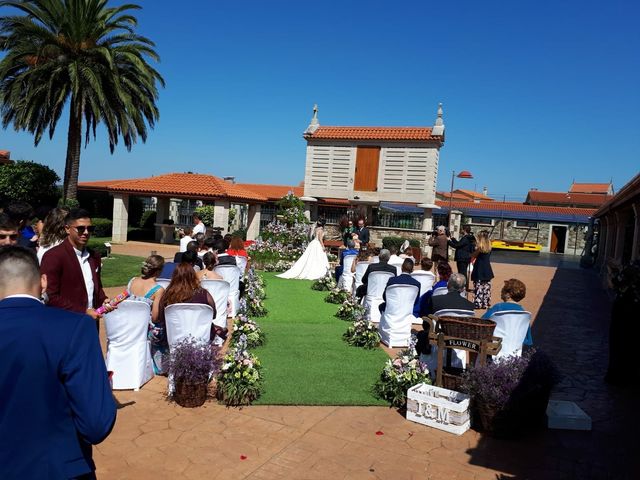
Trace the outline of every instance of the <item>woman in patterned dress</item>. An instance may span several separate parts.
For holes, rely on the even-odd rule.
[[[474,283],[474,309],[487,309],[491,307],[491,281],[494,277],[490,261],[491,251],[491,243],[488,230],[482,230],[477,234],[476,248],[472,256],[475,260],[471,277]]]

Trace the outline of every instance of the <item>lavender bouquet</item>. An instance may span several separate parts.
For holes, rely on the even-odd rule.
[[[169,373],[175,379],[176,383],[181,382],[189,384],[198,384],[208,382],[213,375],[219,370],[220,365],[219,348],[197,340],[192,337],[188,337],[172,345],[168,361],[168,369]]]

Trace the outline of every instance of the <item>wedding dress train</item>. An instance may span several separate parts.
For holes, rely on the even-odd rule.
[[[289,270],[278,275],[279,278],[292,279],[301,279],[316,280],[324,277],[329,269],[329,264],[328,259],[321,242],[322,232],[316,232],[315,238],[310,242],[300,258],[294,264]]]

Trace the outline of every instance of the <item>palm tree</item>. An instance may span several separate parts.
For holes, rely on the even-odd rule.
[[[68,143],[64,176],[63,201],[76,199],[81,146],[83,138],[86,146],[92,135],[95,140],[97,124],[105,124],[111,154],[121,137],[128,151],[139,137],[146,142],[148,127],[153,128],[159,117],[156,101],[158,97],[158,82],[164,87],[164,79],[146,60],[160,61],[152,41],[135,33],[137,21],[130,11],[142,8],[134,3],[110,8],[107,0],[1,0],[0,7],[14,7],[23,14],[0,17],[0,51],[7,53],[0,63],[0,115],[4,130],[11,124],[18,131],[25,130],[34,135],[34,142],[37,147],[47,129],[51,139],[64,108],[69,105]]]

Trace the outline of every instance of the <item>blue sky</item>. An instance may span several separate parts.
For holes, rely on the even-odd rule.
[[[448,190],[452,170],[470,169],[476,179],[456,181],[457,188],[488,187],[490,195],[522,200],[529,188],[565,192],[572,181],[605,182],[612,179],[617,190],[640,170],[640,54],[639,3],[630,1],[458,1],[454,2],[402,1],[263,1],[227,2],[196,0],[183,4],[170,0],[142,0],[139,31],[155,40],[162,59],[158,67],[168,83],[159,100],[161,120],[145,144],[137,144],[129,154],[122,146],[111,156],[103,135],[82,152],[80,180],[141,177],[178,170],[234,176],[241,182],[298,184],[304,178],[305,144],[301,134],[309,122],[313,103],[319,103],[321,125],[432,125],[438,101],[444,104],[447,141],[441,152],[438,188]],[[52,141],[46,139],[35,149],[30,134],[0,130],[0,149],[11,149],[13,159],[29,159],[52,166],[62,177],[66,145],[66,116]]]

